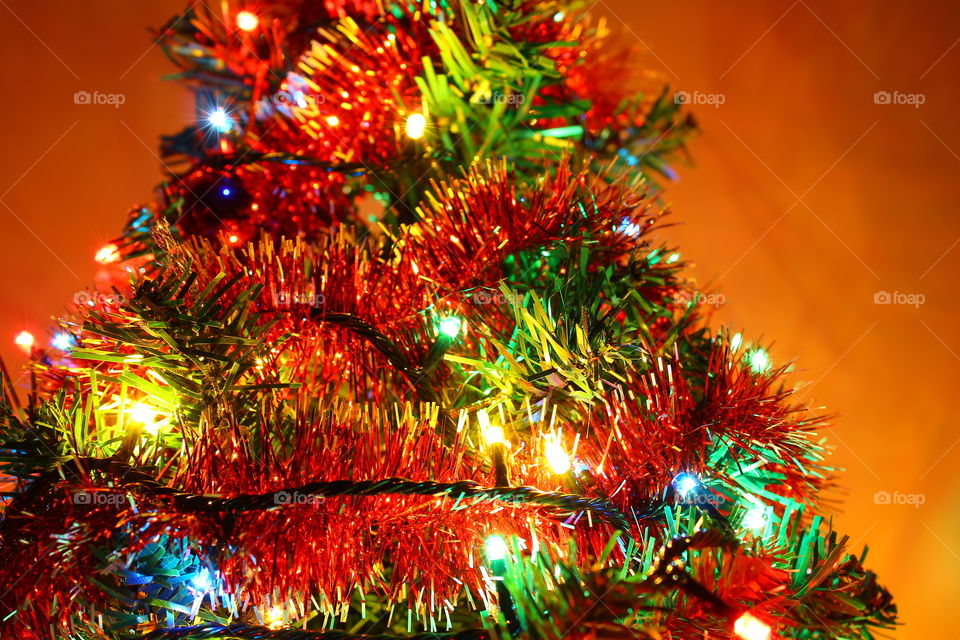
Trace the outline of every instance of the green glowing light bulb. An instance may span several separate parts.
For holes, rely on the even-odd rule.
[[[485,543],[486,555],[489,562],[504,560],[507,554],[508,548],[507,544],[503,537],[499,535],[492,535],[486,539]]]
[[[765,373],[770,367],[770,359],[766,351],[761,348],[757,348],[750,356],[750,367],[753,372],[758,373]]]
[[[448,316],[440,321],[439,328],[440,333],[454,339],[459,333],[462,325],[462,321],[460,318],[453,316]]]
[[[758,532],[763,530],[767,522],[767,516],[765,507],[761,505],[755,505],[745,514],[741,523],[743,527]]]
[[[738,333],[733,336],[730,342],[731,351],[737,351],[741,345],[742,341],[742,334]]]

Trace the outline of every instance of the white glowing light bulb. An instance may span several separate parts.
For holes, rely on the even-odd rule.
[[[405,125],[406,135],[412,139],[420,139],[424,134],[426,126],[426,117],[419,113],[412,113],[407,117]]]

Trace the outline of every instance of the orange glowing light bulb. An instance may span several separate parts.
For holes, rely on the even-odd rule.
[[[95,256],[95,260],[101,264],[105,264],[115,262],[120,259],[119,251],[117,246],[111,243],[106,245],[99,249]]]
[[[35,338],[31,332],[23,330],[17,334],[14,339],[15,344],[26,352],[29,353],[35,342]]]
[[[259,19],[257,15],[249,11],[245,10],[237,14],[236,19],[237,27],[244,31],[250,32],[256,29],[259,25]]]

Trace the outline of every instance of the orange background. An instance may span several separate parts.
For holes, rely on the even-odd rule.
[[[599,0],[594,9],[636,43],[651,67],[675,88],[698,96],[722,95],[723,104],[693,106],[704,132],[691,146],[696,162],[668,192],[677,224],[665,233],[695,265],[693,275],[726,296],[714,319],[744,331],[746,337],[774,341],[773,358],[796,361],[795,382],[807,382],[801,396],[844,415],[827,434],[837,450],[832,462],[844,468],[845,503],[834,522],[858,546],[870,542],[869,564],[896,594],[905,624],[897,638],[957,638],[960,620],[960,480],[960,432],[952,403],[960,395],[957,278],[960,260],[960,130],[957,114],[960,70],[960,5],[954,2],[828,2],[824,0],[637,2],[629,0]],[[158,134],[175,132],[193,116],[191,95],[159,77],[172,71],[144,28],[161,24],[182,7],[181,1],[67,0],[0,0],[0,69],[4,83],[0,119],[4,152],[0,157],[0,354],[14,368],[24,362],[11,340],[24,327],[42,336],[50,318],[93,278],[95,250],[120,231],[128,207],[148,199],[159,178]],[[123,107],[73,104],[77,90],[125,94]],[[924,295],[921,307],[873,304],[879,290]],[[923,94],[922,106],[873,103],[876,91]],[[875,504],[877,491],[923,495],[921,506]]]

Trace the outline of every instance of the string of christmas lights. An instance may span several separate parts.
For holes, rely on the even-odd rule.
[[[672,176],[695,124],[663,86],[574,1],[393,3],[387,0],[227,0],[218,6],[194,5],[159,29],[156,38],[196,96],[195,120],[161,144],[167,174],[154,201],[131,209],[123,235],[96,251],[97,282],[60,321],[48,344],[25,330],[14,341],[31,359],[31,394],[20,404],[4,366],[0,401],[0,470],[12,485],[0,522],[1,633],[28,640],[67,636],[80,639],[448,640],[606,638],[865,638],[896,623],[891,597],[825,522],[818,499],[833,483],[818,430],[825,420],[794,404],[783,363],[739,333],[713,329],[679,252],[664,243],[659,178]]]

